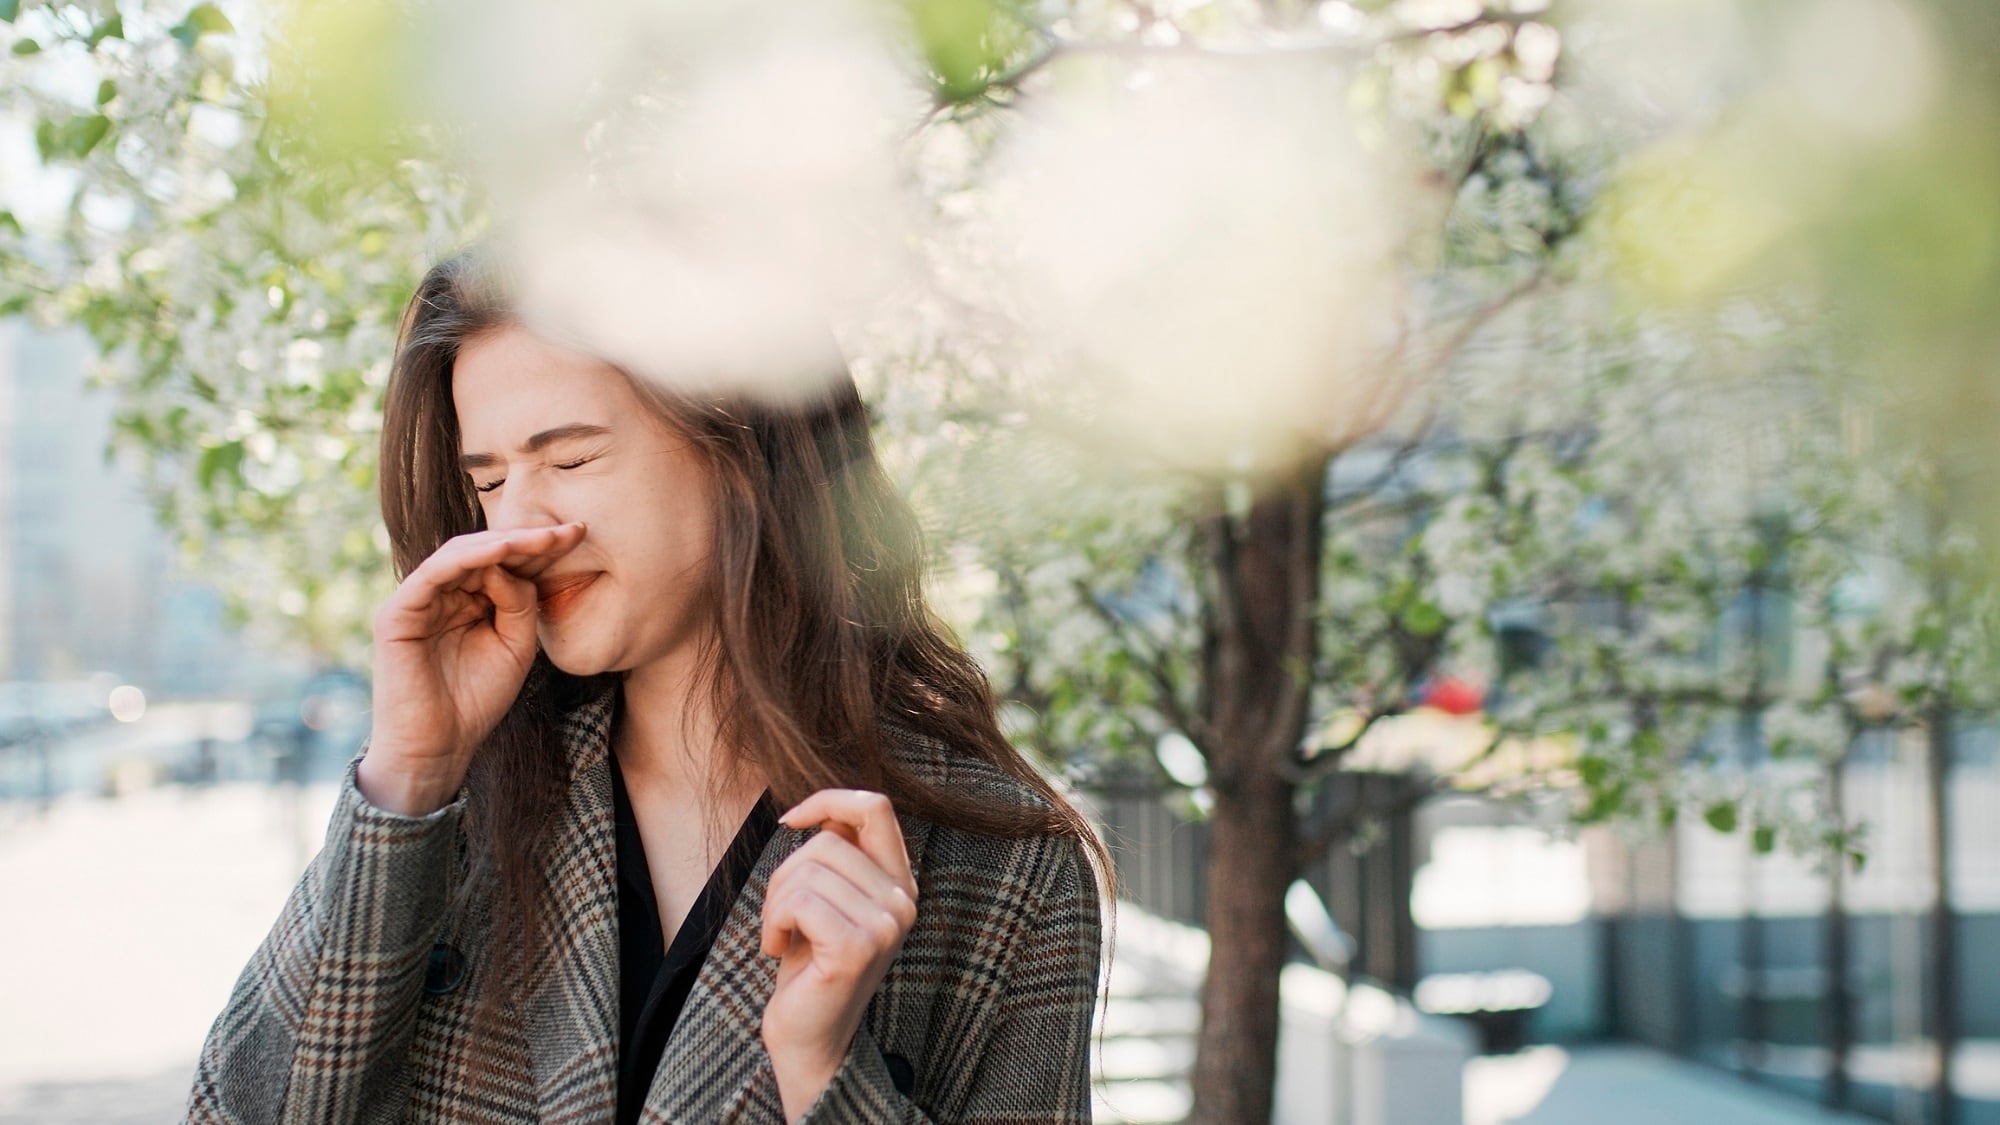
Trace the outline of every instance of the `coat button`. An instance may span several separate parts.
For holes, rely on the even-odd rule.
[[[884,1053],[883,1060],[894,1085],[898,1092],[905,1096],[910,1096],[914,1088],[915,1073],[913,1065],[901,1055],[892,1053]]]
[[[424,990],[431,995],[442,995],[457,989],[466,975],[466,961],[462,953],[450,944],[440,941],[433,947],[425,975]]]

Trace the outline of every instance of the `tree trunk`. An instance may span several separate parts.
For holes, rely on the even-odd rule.
[[[1212,816],[1207,924],[1212,953],[1202,993],[1203,1017],[1193,1076],[1192,1122],[1204,1125],[1259,1125],[1270,1120],[1274,1098],[1280,975],[1289,946],[1283,898],[1295,875],[1298,825],[1293,786],[1282,764],[1298,747],[1306,727],[1312,663],[1317,651],[1316,616],[1326,461],[1322,456],[1266,484],[1240,517],[1217,511],[1202,521],[1206,589],[1201,708],[1214,804]]]
[[[1202,1024],[1193,1078],[1194,1100],[1191,1123],[1259,1123],[1271,1121],[1279,1015],[1279,977],[1289,946],[1282,901],[1290,882],[1290,864],[1278,858],[1292,855],[1294,831],[1290,786],[1265,783],[1234,799],[1218,796],[1212,813],[1207,923],[1212,953],[1202,995]]]

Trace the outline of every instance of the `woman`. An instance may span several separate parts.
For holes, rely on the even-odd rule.
[[[401,584],[375,618],[373,727],[339,797],[327,839],[208,1036],[190,1098],[191,1121],[1087,1121],[1088,1044],[1099,970],[1101,848],[1085,822],[1001,737],[982,673],[936,626],[922,599],[915,522],[875,462],[861,400],[845,375],[816,397],[786,405],[677,395],[524,330],[499,272],[475,252],[434,267],[408,306],[386,397],[380,492]]]

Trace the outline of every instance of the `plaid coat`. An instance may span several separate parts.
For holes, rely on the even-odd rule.
[[[425,817],[402,817],[361,800],[350,768],[324,844],[240,979],[202,1049],[187,1113],[189,1122],[610,1122],[615,1110],[619,963],[614,838],[608,755],[611,697],[608,693],[564,718],[574,775],[550,856],[550,881],[562,927],[526,995],[511,1001],[502,1033],[474,1039],[469,1028],[482,988],[480,934],[491,898],[474,890],[451,907],[463,866],[462,801]],[[904,816],[902,826],[919,887],[918,918],[868,1008],[844,1063],[802,1122],[1070,1122],[1090,1119],[1088,1048],[1098,984],[1101,918],[1096,882],[1081,846],[1062,838],[999,840]],[[779,826],[720,930],[661,1060],[641,1119],[646,1122],[780,1122],[783,1110],[758,1023],[775,981],[775,962],[759,952],[760,914],[770,875],[808,834]],[[997,801],[1038,802],[1020,783],[925,740],[896,736],[892,752],[928,781]]]

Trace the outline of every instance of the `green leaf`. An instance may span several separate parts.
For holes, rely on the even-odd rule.
[[[93,50],[106,38],[124,38],[124,32],[121,13],[115,12],[93,30],[86,42],[88,47]]]
[[[1446,621],[1444,614],[1435,604],[1425,600],[1419,600],[1406,607],[1401,616],[1401,622],[1404,629],[1411,634],[1420,637],[1434,636],[1444,628]]]
[[[1578,760],[1579,775],[1584,784],[1592,788],[1600,786],[1609,775],[1609,760],[1597,755],[1587,755]]]
[[[207,447],[202,452],[197,467],[197,479],[204,492],[214,492],[217,478],[226,474],[232,478],[237,474],[244,459],[245,448],[241,440],[226,442]]]
[[[1589,801],[1576,817],[1577,823],[1586,824],[1602,823],[1615,819],[1625,811],[1628,793],[1626,785],[1620,782],[1592,794]]]
[[[19,0],[0,0],[0,22],[13,23],[19,14]]]
[[[224,34],[234,32],[234,26],[214,4],[203,3],[190,10],[184,20],[184,24],[194,29],[199,34]]]
[[[1774,827],[1766,825],[1759,825],[1752,831],[1752,848],[1755,853],[1761,855],[1768,855],[1774,851],[1778,834]]]
[[[0,229],[10,230],[14,235],[19,236],[25,232],[16,215],[10,210],[0,210]]]
[[[16,56],[27,56],[36,54],[41,51],[41,46],[35,39],[23,38],[15,43],[10,51]]]
[[[1719,833],[1733,833],[1738,825],[1738,811],[1734,802],[1719,801],[1709,804],[1704,811],[1704,819],[1709,826]]]
[[[77,157],[85,156],[97,146],[109,132],[111,123],[108,117],[98,114],[80,120],[75,126],[76,131],[71,149]]]
[[[1002,13],[992,0],[906,0],[916,33],[926,59],[937,78],[941,94],[948,100],[963,101],[986,89],[986,77],[998,63],[1007,43]]]
[[[117,94],[117,88],[115,82],[108,78],[101,81],[97,91],[95,104],[102,106],[114,99]]]

